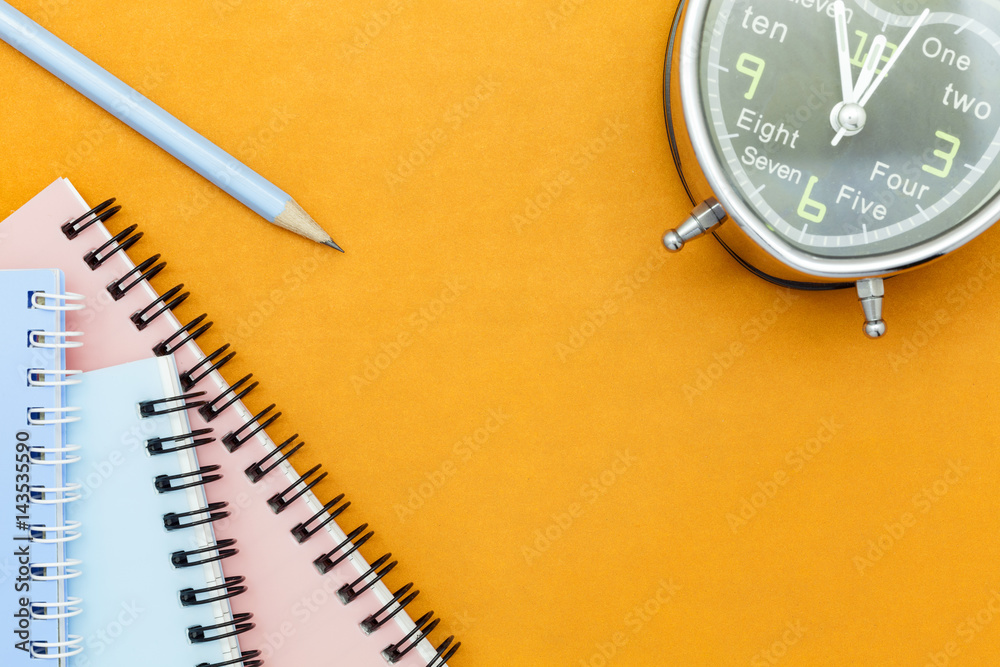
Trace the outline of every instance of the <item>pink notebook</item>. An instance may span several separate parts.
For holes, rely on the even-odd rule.
[[[126,253],[139,237],[132,225],[113,239],[102,223],[116,211],[107,202],[93,211],[65,178],[58,180],[0,224],[0,269],[59,268],[66,272],[66,290],[87,296],[87,309],[67,314],[67,328],[85,332],[86,346],[68,351],[68,366],[86,371],[165,354],[174,354],[186,393],[204,392],[205,407],[190,413],[191,429],[200,433],[196,449],[204,479],[222,475],[222,480],[204,486],[210,503],[228,503],[229,516],[214,524],[217,539],[237,539],[239,553],[226,560],[225,570],[245,576],[245,583],[231,578],[231,586],[219,594],[230,595],[234,614],[253,613],[256,627],[239,638],[242,648],[259,651],[267,667],[310,667],[314,665],[444,667],[460,646],[450,636],[435,649],[426,636],[439,624],[430,611],[414,623],[405,608],[417,595],[410,584],[392,593],[380,580],[396,564],[386,555],[369,564],[358,550],[371,535],[365,524],[346,534],[334,520],[348,505],[341,496],[324,505],[310,490],[325,474],[318,466],[301,474],[287,461],[302,444],[296,437],[274,441],[267,435],[283,425],[274,405],[255,416],[239,401],[257,385],[250,375],[229,386],[217,369],[228,361],[233,351],[226,346],[206,356],[195,341],[211,324],[204,315],[182,326],[170,310],[186,297],[180,286],[158,295],[146,280],[159,272],[159,255],[135,266]]]

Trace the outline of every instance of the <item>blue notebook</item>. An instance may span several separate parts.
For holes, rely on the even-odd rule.
[[[243,590],[242,577],[224,577],[221,562],[237,553],[232,540],[216,542],[212,524],[229,516],[225,503],[207,504],[203,486],[219,479],[216,467],[199,468],[195,452],[211,429],[192,432],[185,412],[202,405],[197,394],[183,396],[172,356],[164,356],[80,374],[80,383],[68,388],[67,397],[87,418],[69,425],[68,435],[87,459],[80,470],[83,500],[68,509],[69,518],[86,526],[73,554],[87,564],[84,573],[68,582],[69,595],[86,600],[86,612],[73,627],[87,638],[83,654],[72,660],[73,667],[213,667],[245,664],[236,638],[254,627],[249,613],[234,616],[227,600]],[[245,665],[260,665],[252,659]]]
[[[81,307],[78,296],[65,294],[63,272],[56,270],[25,271],[0,271],[0,436],[4,441],[0,456],[0,536],[5,542],[0,560],[4,575],[0,581],[0,612],[5,624],[0,660],[2,667],[38,666],[40,658],[62,666],[82,651],[83,638],[75,626],[82,610],[80,600],[67,595],[67,582],[81,574],[80,557],[73,550],[81,535],[80,524],[68,519],[67,507],[80,501],[81,485],[69,482],[70,468],[79,460],[74,446],[66,443],[67,424],[79,420],[78,410],[66,401],[67,384],[74,381],[74,373],[65,369],[65,347],[79,344],[75,334],[65,332],[65,310]]]

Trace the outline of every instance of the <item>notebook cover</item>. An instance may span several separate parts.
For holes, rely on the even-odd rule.
[[[378,582],[349,604],[342,603],[336,592],[370,572],[371,567],[356,550],[332,571],[321,575],[312,561],[347,543],[347,534],[333,521],[302,545],[290,533],[297,525],[315,526],[323,505],[309,492],[276,516],[266,501],[290,488],[300,475],[286,462],[254,484],[244,472],[276,448],[265,431],[258,431],[247,444],[231,454],[219,442],[199,450],[201,465],[222,465],[224,479],[206,490],[210,502],[229,502],[234,510],[230,519],[215,526],[218,539],[237,538],[240,554],[226,562],[226,567],[247,577],[249,592],[232,601],[234,613],[254,613],[256,629],[240,637],[243,650],[258,649],[269,667],[297,667],[332,653],[351,666],[384,667],[383,650],[414,634],[415,625],[404,611],[370,635],[363,632],[358,625],[393,600],[390,591]],[[107,243],[110,236],[101,224],[93,224],[74,240],[68,240],[59,227],[90,209],[67,180],[59,179],[0,224],[7,241],[0,245],[0,267],[30,266],[46,262],[65,268],[69,288],[88,297],[87,308],[73,316],[70,325],[86,332],[91,345],[69,360],[84,371],[151,357],[155,345],[174,336],[181,326],[169,311],[140,332],[128,318],[159,298],[145,281],[116,302],[108,295],[108,285],[133,271],[134,265],[123,251],[115,253],[95,272],[82,261],[84,254]],[[251,423],[254,418],[238,400],[209,424],[196,411],[189,416],[194,429],[211,428],[218,439]],[[404,667],[425,667],[438,653],[426,639],[395,663]],[[195,342],[189,342],[174,352],[180,371],[194,367],[205,358]],[[194,387],[214,398],[230,388],[217,371]],[[301,483],[288,496],[298,493]]]
[[[68,397],[88,417],[68,426],[67,437],[80,446],[87,462],[82,468],[82,500],[68,508],[69,517],[87,528],[74,544],[75,552],[87,566],[85,573],[69,582],[69,594],[87,601],[87,614],[79,616],[77,625],[86,638],[84,653],[73,659],[73,667],[130,667],[139,663],[153,667],[192,667],[229,664],[240,655],[236,636],[213,641],[189,641],[189,629],[223,626],[207,633],[211,639],[237,630],[228,601],[182,606],[179,595],[182,590],[201,590],[224,585],[223,561],[180,566],[174,564],[173,554],[209,549],[216,544],[211,523],[187,527],[185,523],[203,519],[205,515],[183,518],[186,527],[167,531],[166,516],[194,512],[207,507],[203,486],[161,492],[153,482],[160,477],[196,472],[199,464],[190,449],[151,455],[146,446],[151,439],[180,437],[192,432],[181,401],[152,405],[152,409],[165,414],[141,415],[140,405],[148,401],[161,401],[181,396],[175,366],[170,356],[143,360],[80,374],[80,382],[68,388]],[[185,558],[196,563],[218,557],[218,549]],[[202,477],[186,477],[171,484],[185,485]],[[179,440],[163,446],[169,448],[182,444]]]
[[[80,573],[79,528],[66,523],[65,506],[75,502],[52,502],[80,496],[79,485],[70,481],[69,465],[39,463],[39,456],[49,461],[67,460],[68,452],[43,452],[39,449],[60,450],[66,448],[65,422],[80,419],[79,405],[65,399],[65,344],[75,344],[72,337],[52,335],[65,330],[64,309],[68,302],[42,297],[33,302],[55,309],[47,310],[32,304],[34,295],[65,295],[62,271],[54,270],[0,271],[0,438],[4,439],[0,467],[0,517],[0,536],[3,540],[0,615],[8,629],[0,646],[0,663],[5,667],[40,664],[33,654],[56,658],[52,663],[64,667],[68,656],[78,654],[85,634],[80,625],[82,605],[67,598],[64,578]],[[38,615],[72,616],[72,618],[38,619]],[[32,380],[51,383],[55,386],[32,386]],[[38,608],[42,602],[63,606]],[[38,348],[31,340],[53,346]],[[41,527],[66,529],[40,531]],[[49,375],[39,376],[38,371],[48,371]],[[57,423],[37,424],[38,420]]]

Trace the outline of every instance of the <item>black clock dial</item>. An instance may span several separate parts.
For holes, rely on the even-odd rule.
[[[1000,4],[994,0],[848,0],[843,3],[820,0],[710,0],[703,28],[699,63],[700,105],[714,155],[737,195],[777,239],[819,258],[859,258],[909,249],[963,224],[997,194],[1000,177]]]

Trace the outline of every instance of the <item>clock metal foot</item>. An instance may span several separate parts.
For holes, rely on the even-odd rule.
[[[859,300],[862,306],[866,320],[864,328],[865,335],[873,339],[881,338],[886,332],[886,324],[882,317],[882,310],[884,294],[884,282],[882,278],[870,278],[857,281],[857,289]]]
[[[664,244],[669,252],[679,252],[687,242],[711,232],[721,224],[727,214],[716,199],[710,198],[696,207],[685,221],[676,228],[667,232],[663,239]]]

